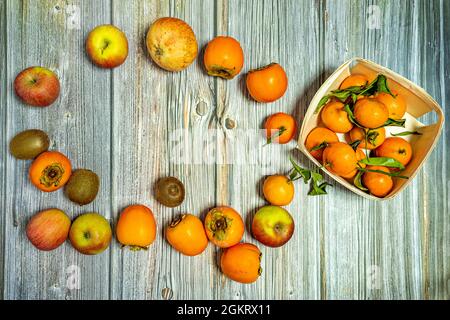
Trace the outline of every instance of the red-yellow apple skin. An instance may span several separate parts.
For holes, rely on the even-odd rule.
[[[154,62],[163,69],[170,71],[180,71],[188,67],[193,62],[197,55],[198,51],[198,44],[194,33],[192,29],[185,21],[171,17],[164,17],[153,22],[148,31],[146,38],[146,45],[150,55]]]
[[[112,25],[100,25],[93,29],[89,34],[86,40],[86,51],[91,60],[98,66],[104,68],[113,68],[122,64],[126,59],[128,55],[128,42],[125,34],[118,28]]]
[[[265,206],[258,210],[253,219],[252,228],[252,233],[256,240],[269,247],[280,247],[289,241],[294,233],[295,225],[294,220],[286,209],[276,206]]]
[[[88,255],[95,255],[101,253],[109,246],[112,236],[112,232],[110,224],[104,217],[97,213],[86,213],[75,219],[70,229],[69,238],[72,245],[75,249],[81,253]]]
[[[14,88],[17,96],[23,100],[26,104],[39,107],[46,107],[52,104],[58,98],[60,91],[60,83],[55,73],[45,67],[33,66],[21,71],[16,77],[14,83]]]
[[[26,229],[26,234],[30,242],[39,250],[48,251],[55,249],[65,242],[68,236],[71,222],[68,216],[62,211],[58,209],[49,209],[40,212],[33,216],[28,223]]]

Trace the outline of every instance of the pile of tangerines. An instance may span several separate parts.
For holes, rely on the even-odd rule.
[[[413,153],[410,143],[399,136],[421,133],[407,131],[387,137],[386,127],[393,126],[405,127],[406,102],[404,97],[393,90],[389,90],[388,81],[384,75],[379,75],[371,81],[363,74],[352,74],[345,79],[337,90],[322,98],[316,110],[320,115],[319,126],[313,129],[306,138],[305,146],[313,157],[322,163],[325,169],[352,182],[356,187],[377,197],[384,197],[390,193],[393,188],[395,178],[408,178],[400,174],[411,160]],[[338,134],[342,134],[345,141],[340,141]]]

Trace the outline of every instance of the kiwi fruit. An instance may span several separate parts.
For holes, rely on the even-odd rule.
[[[36,157],[40,154],[48,150],[50,142],[48,135],[44,131],[36,129],[32,129],[23,131],[14,136],[9,145],[10,152],[15,158],[24,160],[37,158]]]
[[[71,176],[65,187],[65,194],[71,201],[80,205],[85,205],[90,203],[96,198],[99,188],[99,178],[96,173],[90,170],[84,169],[78,169],[73,171]]]
[[[175,177],[166,177],[158,180],[156,184],[155,193],[157,201],[164,205],[168,207],[175,207],[180,205],[184,201],[185,195],[185,189],[183,183]]]

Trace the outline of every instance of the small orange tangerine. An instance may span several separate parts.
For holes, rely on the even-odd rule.
[[[339,88],[340,89],[346,89],[352,87],[360,87],[364,86],[368,84],[368,80],[367,77],[361,74],[353,74],[344,79]]]
[[[394,97],[391,95],[387,93],[381,92],[383,93],[377,93],[375,97],[376,100],[382,103],[387,107],[389,115],[389,118],[396,119],[400,119],[404,116],[406,112],[406,108],[407,108],[405,99],[402,95],[398,95],[396,91],[392,91]]]
[[[278,112],[269,116],[265,123],[266,134],[267,138],[271,142],[277,141],[280,144],[285,144],[292,140],[297,131],[297,127],[295,119],[292,116],[282,112]]]
[[[288,205],[293,199],[295,191],[293,182],[289,180],[289,178],[283,175],[273,175],[266,178],[263,184],[263,193],[266,200],[273,205],[282,206]]]
[[[388,137],[381,146],[378,147],[375,151],[376,156],[381,157],[387,157],[395,159],[405,166],[410,162],[413,155],[413,151],[410,143],[403,139],[399,137]]]
[[[325,149],[323,153],[323,163],[324,167],[333,173],[342,176],[347,176],[351,174],[355,169],[357,165],[357,160],[355,151],[348,144],[341,142],[335,142],[330,144]]]
[[[321,162],[324,148],[316,150],[312,150],[313,148],[318,146],[324,143],[338,142],[339,141],[338,137],[336,133],[326,128],[317,127],[312,130],[308,135],[305,142],[305,146],[312,156]]]
[[[347,113],[344,109],[345,105],[338,101],[332,101],[325,105],[321,112],[321,118],[326,127],[334,132],[341,133],[346,133],[350,131],[353,127],[353,125],[350,121]]]
[[[392,190],[393,186],[393,181],[391,177],[387,175],[381,173],[375,172],[369,172],[371,171],[363,173],[362,181],[364,185],[369,191],[373,195],[379,197],[384,197]],[[367,166],[366,169],[373,170],[383,171],[384,172],[389,173],[389,169],[387,167],[379,166]]]
[[[382,144],[385,140],[385,128],[383,127],[376,129],[363,129],[355,126],[349,133],[350,140],[352,143],[356,141],[361,141],[357,148],[362,148],[372,150],[376,148]]]
[[[365,98],[357,101],[355,105],[353,113],[356,120],[360,125],[366,128],[374,129],[383,126],[389,117],[389,113],[387,107],[382,103],[372,98]]]

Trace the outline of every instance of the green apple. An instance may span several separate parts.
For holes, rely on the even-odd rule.
[[[274,247],[282,246],[290,240],[293,234],[295,226],[293,218],[288,211],[283,208],[276,206],[265,206],[258,210],[253,219],[252,228],[252,232],[256,240],[267,246]]]
[[[81,253],[88,255],[95,255],[104,251],[110,244],[112,236],[112,231],[109,222],[101,215],[97,213],[86,213],[76,218],[70,229],[69,238],[72,245],[75,249]]]

